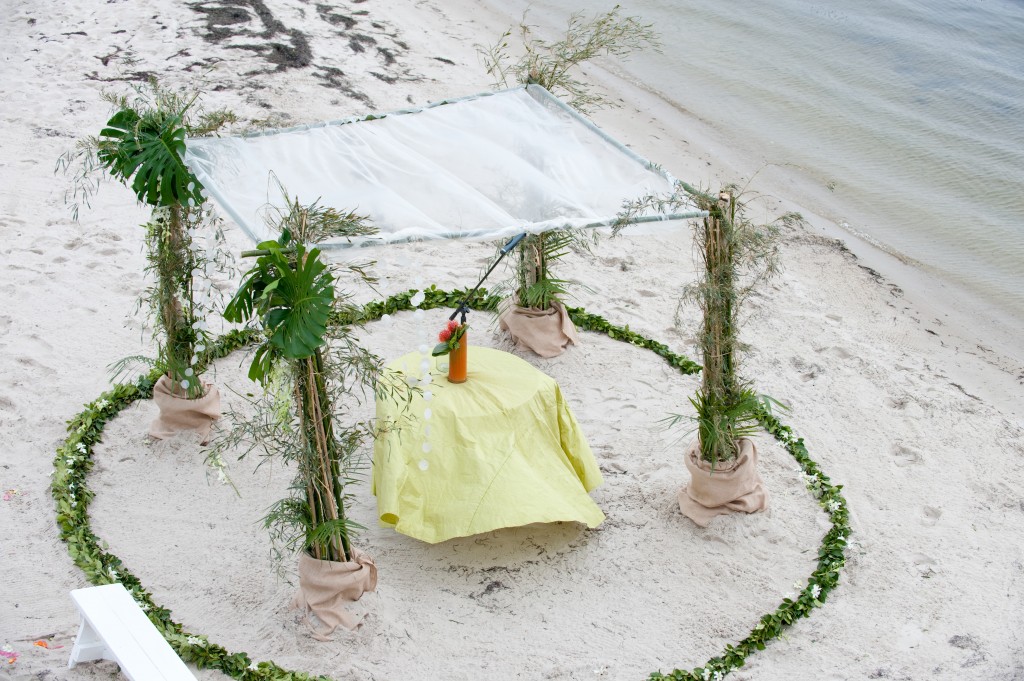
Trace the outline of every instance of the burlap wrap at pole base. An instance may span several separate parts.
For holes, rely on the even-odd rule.
[[[183,430],[192,430],[199,434],[201,443],[205,445],[209,440],[213,422],[220,418],[221,410],[219,390],[216,386],[203,382],[205,393],[202,398],[190,399],[174,395],[172,391],[173,381],[167,376],[163,374],[153,388],[153,399],[159,408],[159,416],[150,424],[149,435],[157,439],[166,439]]]
[[[685,458],[687,468],[691,476],[691,482],[678,493],[679,509],[699,526],[706,527],[712,518],[718,515],[733,512],[753,513],[767,509],[768,495],[756,467],[758,457],[756,447],[751,440],[744,438],[739,440],[740,450],[736,460],[723,464],[719,462],[712,474],[710,464],[700,458],[699,442],[695,441],[688,447]]]
[[[576,329],[564,307],[560,302],[554,302],[547,311],[536,308],[525,308],[514,304],[507,299],[499,316],[500,328],[509,332],[516,342],[527,347],[541,357],[550,358],[562,354],[569,343],[579,345]]]
[[[371,557],[353,547],[351,551],[353,560],[346,562],[338,562],[315,559],[303,551],[299,557],[299,590],[292,602],[292,607],[302,608],[305,612],[305,620],[313,638],[320,641],[329,641],[331,635],[339,625],[351,630],[357,626],[361,618],[347,611],[346,604],[358,601],[365,592],[374,591],[377,583],[377,569]],[[318,629],[308,617],[311,612],[325,626]]]

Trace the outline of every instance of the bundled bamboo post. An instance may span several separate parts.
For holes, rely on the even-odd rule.
[[[737,347],[736,308],[738,293],[736,289],[734,265],[736,243],[734,237],[735,200],[730,192],[720,192],[716,205],[708,205],[709,215],[703,222],[703,236],[705,271],[703,303],[704,309],[701,345],[703,356],[702,389],[704,398],[708,404],[726,408],[737,401],[737,381],[734,357]],[[703,437],[701,441],[702,458],[709,461],[727,460],[736,455],[736,444],[731,438]]]
[[[527,293],[534,286],[545,279],[546,273],[544,250],[544,233],[528,235],[524,240],[519,255],[520,265],[518,293],[519,304],[524,307],[531,307],[531,302],[528,298]],[[548,304],[542,302],[537,306],[541,309],[547,309]]]
[[[301,463],[302,473],[307,483],[307,499],[312,525],[316,527],[346,517],[343,502],[342,476],[331,414],[332,410],[325,379],[324,359],[319,347],[311,357],[296,360],[296,398],[307,448],[305,460]],[[344,562],[351,559],[350,539],[344,531],[331,534],[329,542],[311,544],[312,554],[317,559]]]

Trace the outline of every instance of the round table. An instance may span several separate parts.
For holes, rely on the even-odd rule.
[[[598,465],[556,381],[514,355],[484,347],[469,347],[468,381],[452,385],[438,365],[447,361],[446,357],[433,358],[414,351],[388,364],[389,368],[419,379],[429,370],[432,383],[423,387],[408,406],[384,398],[377,401],[378,424],[386,428],[375,441],[372,479],[381,522],[404,534],[429,543],[537,522],[576,521],[595,528],[605,517],[587,493],[603,483]]]

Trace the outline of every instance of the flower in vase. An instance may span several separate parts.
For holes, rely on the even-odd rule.
[[[453,320],[449,320],[444,328],[439,332],[438,337],[439,342],[432,351],[432,356],[438,356],[445,355],[460,347],[460,340],[463,336],[468,328],[468,324],[460,324]]]

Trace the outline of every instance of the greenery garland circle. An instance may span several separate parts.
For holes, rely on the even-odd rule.
[[[69,435],[57,450],[51,491],[55,500],[57,525],[72,559],[94,585],[121,582],[181,658],[200,667],[218,670],[241,681],[332,681],[328,677],[287,670],[267,660],[255,664],[245,652],[232,653],[201,635],[189,633],[171,619],[169,610],[158,605],[136,576],[130,573],[118,557],[104,550],[102,540],[92,532],[87,509],[94,495],[87,485],[87,475],[93,466],[92,447],[100,441],[104,425],[136,400],[149,398],[160,372],[153,372],[132,383],[118,384],[85,407],[83,411],[68,422]],[[752,631],[736,645],[727,645],[720,654],[693,670],[675,670],[669,673],[651,672],[648,680],[718,681],[742,665],[747,657],[781,635],[784,629],[822,604],[838,584],[850,530],[848,509],[839,484],[834,486],[809,455],[803,441],[773,415],[763,410],[759,415],[760,424],[781,443],[799,464],[810,492],[814,495],[832,524],[819,546],[817,566],[808,579],[806,587],[793,599],[784,598],[775,610],[762,616]],[[672,351],[667,346],[578,308],[568,307],[569,315],[579,328],[651,350],[686,376],[700,371],[700,365]],[[386,314],[417,309],[410,301],[420,291],[412,290],[370,303],[355,312],[335,315],[335,323],[355,325],[377,320]],[[253,330],[232,331],[218,338],[201,357],[200,368],[256,341],[259,334]],[[466,290],[442,291],[433,286],[423,291],[425,297],[419,308],[455,307],[470,293]],[[494,312],[500,299],[481,288],[468,303],[470,308]]]

